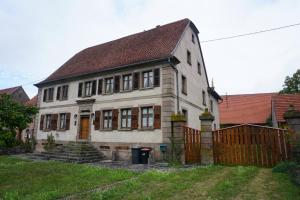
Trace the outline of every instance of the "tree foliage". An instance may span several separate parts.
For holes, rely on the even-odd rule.
[[[300,93],[300,69],[298,69],[293,75],[292,77],[288,76],[286,78],[284,82],[283,88],[280,92],[280,93],[285,94],[293,94]]]
[[[5,94],[0,96],[0,130],[8,130],[12,132],[15,132],[16,130],[21,131],[25,129],[32,120],[34,116],[38,111],[36,107],[23,105],[15,101],[8,95],[5,95]]]

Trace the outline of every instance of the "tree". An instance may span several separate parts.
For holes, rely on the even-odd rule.
[[[25,129],[32,120],[34,116],[38,111],[37,107],[23,105],[15,101],[8,95],[5,94],[0,96],[0,138],[9,138],[10,141],[13,135],[15,135],[16,131],[20,132]]]
[[[285,94],[293,94],[300,93],[300,69],[298,69],[293,75],[292,77],[288,76],[286,78],[284,82],[283,88],[280,92],[280,93]]]

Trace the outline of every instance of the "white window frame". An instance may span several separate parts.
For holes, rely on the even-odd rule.
[[[131,129],[132,119],[132,112],[131,108],[123,108],[122,110],[121,108],[120,117],[120,125],[121,129]],[[125,124],[123,123],[124,121],[125,123]]]
[[[143,71],[142,74],[142,84],[143,88],[152,88],[154,85],[154,74],[153,70],[149,70],[147,71]]]
[[[114,77],[107,77],[109,78],[105,78],[104,81],[105,81],[104,86],[105,84],[105,90],[104,90],[106,94],[113,93],[114,89]]]
[[[112,110],[104,110],[103,113],[103,129],[112,129]]]
[[[143,106],[145,107],[141,107],[141,128],[144,129],[149,129],[154,127],[154,110],[153,106]],[[146,113],[144,113],[144,110],[146,110]],[[146,122],[146,125],[144,125],[144,122]],[[145,119],[146,121],[143,120]],[[150,112],[151,111],[153,112]],[[150,120],[151,119],[153,120]]]
[[[131,91],[133,87],[132,88],[133,84],[133,78],[132,74],[126,74],[122,76],[122,83],[123,91]],[[128,87],[125,87],[126,86]]]
[[[59,129],[61,130],[65,130],[66,128],[66,113],[60,113],[59,116]]]

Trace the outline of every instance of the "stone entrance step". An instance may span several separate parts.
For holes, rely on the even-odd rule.
[[[62,161],[66,162],[81,163],[87,163],[98,162],[106,158],[105,157],[102,152],[100,152],[91,144],[88,142],[70,142],[66,144],[54,147],[53,149],[39,153],[35,153],[31,155],[31,158],[35,159],[50,160]]]

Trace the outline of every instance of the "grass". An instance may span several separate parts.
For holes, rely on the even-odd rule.
[[[100,191],[96,191],[81,195],[76,195],[71,199],[143,199],[147,200],[158,199],[243,199],[270,199],[274,200],[279,199],[295,200],[300,199],[300,192],[299,187],[290,182],[288,175],[283,173],[272,173],[272,169],[238,166],[234,167],[216,166],[202,167],[186,170],[178,170],[170,172],[150,171],[138,174],[124,170],[113,170],[88,166],[86,165],[68,164],[56,162],[34,162],[22,160],[11,157],[0,157],[0,198],[9,199],[52,199],[76,192],[87,190],[103,185],[114,183],[120,180],[129,180],[113,187]],[[135,177],[137,179],[129,179]]]
[[[0,156],[0,199],[53,199],[77,192],[83,191],[88,189],[126,179],[133,177],[135,173],[124,170],[114,170],[103,168],[99,168],[86,165],[71,164],[58,162],[35,162],[7,156]]]

